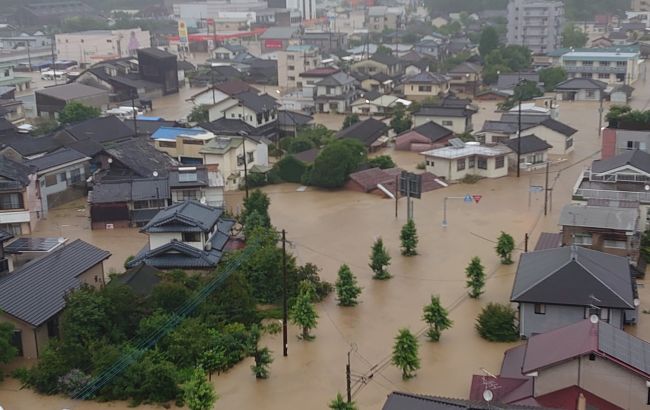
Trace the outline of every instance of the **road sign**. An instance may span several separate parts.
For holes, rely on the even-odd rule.
[[[542,192],[544,191],[544,187],[542,186],[529,186],[529,192],[536,193]]]
[[[473,202],[472,196],[470,194],[466,194],[464,198],[464,202],[467,203],[469,203]]]
[[[476,203],[478,204],[482,197],[482,195],[472,195],[473,198]]]
[[[401,186],[399,188],[401,196],[407,196],[420,199],[422,190],[422,176],[420,175],[403,171],[400,175],[399,181]]]

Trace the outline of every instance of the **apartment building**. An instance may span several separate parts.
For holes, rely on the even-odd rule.
[[[278,86],[283,89],[302,88],[302,82],[299,76],[304,72],[317,68],[321,66],[321,61],[318,48],[312,45],[294,45],[287,47],[286,51],[278,52]]]
[[[110,59],[115,59],[124,57],[135,56],[138,49],[151,47],[150,35],[149,31],[144,31],[139,28],[134,29],[116,30],[93,30],[70,33],[55,34],[55,40],[57,57],[61,60],[70,60],[77,61],[83,68],[98,62]]]
[[[508,23],[507,28],[507,44],[512,45],[522,45],[527,47],[534,53],[545,53],[561,47],[561,37],[565,22],[563,1],[533,0],[511,0],[508,5],[507,12]]]
[[[639,52],[603,51],[599,51],[596,49],[593,51],[577,51],[566,53],[560,57],[560,64],[566,71],[569,78],[585,78],[598,80],[610,84],[631,84],[637,80],[639,76],[639,63],[640,57]]]

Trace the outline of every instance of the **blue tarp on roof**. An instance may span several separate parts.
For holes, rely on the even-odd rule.
[[[169,127],[161,127],[150,137],[155,140],[174,140],[181,135],[190,136],[205,134],[207,131],[201,128],[191,128]]]

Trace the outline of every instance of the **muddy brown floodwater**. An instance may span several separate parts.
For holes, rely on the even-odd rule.
[[[297,185],[283,184],[265,188],[271,199],[271,215],[275,227],[286,230],[299,263],[313,262],[322,268],[322,278],[333,282],[339,265],[346,262],[357,276],[363,289],[359,306],[341,309],[332,296],[318,306],[319,322],[312,343],[297,340],[298,329],[290,326],[288,358],[282,357],[281,335],[267,336],[261,341],[275,353],[270,379],[257,381],[249,369],[252,359],[247,359],[227,373],[212,379],[220,398],[215,408],[284,410],[289,409],[324,409],[337,392],[345,392],[345,366],[347,353],[351,351],[354,398],[362,409],[379,409],[388,393],[397,390],[462,398],[468,395],[471,375],[485,369],[498,374],[503,351],[515,344],[489,343],[479,338],[474,328],[475,318],[483,306],[492,301],[505,302],[509,299],[516,264],[502,267],[494,251],[494,240],[502,230],[512,234],[521,249],[525,232],[530,234],[532,248],[541,231],[556,231],[561,206],[569,202],[572,188],[583,167],[599,154],[600,140],[597,134],[597,103],[562,103],[560,119],[580,130],[575,136],[576,151],[568,160],[552,165],[550,176],[553,192],[549,216],[543,217],[543,195],[534,193],[528,205],[528,185],[543,185],[545,175],[540,171],[493,180],[483,180],[473,185],[456,185],[424,194],[421,200],[415,200],[415,218],[420,239],[418,256],[407,258],[399,254],[399,230],[405,222],[405,200],[399,200],[399,217],[394,216],[394,201],[355,192],[328,192],[310,188],[305,192],[296,192]],[[454,326],[443,334],[440,343],[430,343],[420,337],[421,368],[413,380],[401,381],[399,370],[387,364],[397,330],[405,326],[416,332],[423,329],[422,308],[433,294],[438,294],[451,312]],[[126,256],[138,250],[146,238],[134,230],[89,231],[84,214],[73,206],[52,216],[38,228],[40,232],[82,238],[114,253],[108,265],[118,270]],[[125,403],[104,404],[72,402],[60,397],[42,397],[27,390],[20,390],[13,379],[0,384],[0,403],[7,409],[126,409]],[[394,278],[381,282],[372,280],[368,262],[370,246],[377,236],[383,237],[393,259],[390,268]],[[489,276],[485,293],[478,301],[466,297],[464,269],[473,255],[481,258]],[[482,195],[480,204],[449,201],[447,229],[442,228],[442,205],[444,196],[463,196],[468,193]],[[416,153],[391,153],[399,164],[411,169],[422,159]],[[650,89],[637,82],[634,106],[644,108],[650,100]],[[627,330],[650,340],[650,320],[643,314],[638,325]],[[484,119],[498,117],[489,104],[476,115],[475,128],[480,128]],[[650,296],[646,288],[640,286],[641,310],[650,307]],[[374,377],[359,383],[359,376],[368,374],[374,368]]]

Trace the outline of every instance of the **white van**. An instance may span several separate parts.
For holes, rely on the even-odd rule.
[[[55,78],[58,80],[63,80],[63,81],[67,80],[67,73],[63,71],[59,70],[56,71],[52,70],[49,70],[41,72],[41,79],[46,80],[54,80]]]
[[[116,116],[122,120],[127,119],[133,119],[133,107],[125,106],[121,106],[116,108],[110,109],[105,111],[105,115],[111,115]],[[135,111],[136,116],[143,114],[136,106]]]

